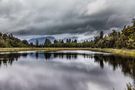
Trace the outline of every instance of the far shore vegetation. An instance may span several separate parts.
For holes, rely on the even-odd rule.
[[[8,34],[0,33],[0,52],[11,51],[29,51],[36,50],[34,51],[41,50],[48,51],[65,50],[88,50],[95,51],[106,52],[114,54],[126,56],[130,56],[135,57],[135,19],[132,20],[133,25],[128,26],[126,25],[124,26],[122,30],[112,30],[112,32],[108,34],[104,34],[104,33],[102,30],[99,35],[93,38],[95,39],[91,40],[87,40],[83,42],[79,42],[76,40],[66,39],[68,40],[54,40],[53,42],[48,39],[45,40],[44,44],[40,45],[38,39],[34,45],[34,43],[30,43],[26,40],[21,40],[15,37],[11,34]]]
[[[135,19],[133,19],[133,25],[129,26],[125,25],[122,30],[112,30],[112,32],[108,34],[104,34],[104,33],[102,30],[99,35],[93,38],[95,39],[91,40],[87,40],[83,42],[79,42],[76,40],[67,39],[66,41],[62,40],[54,40],[53,44],[49,39],[46,39],[44,45],[41,45],[42,48],[42,46],[45,47],[67,47],[72,48],[70,47],[85,48],[107,48],[122,49],[135,49]],[[36,44],[38,45],[38,40]]]

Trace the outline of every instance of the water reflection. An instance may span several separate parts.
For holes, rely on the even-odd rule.
[[[99,63],[102,68],[104,67],[104,63],[107,63],[112,66],[114,71],[118,68],[121,67],[122,71],[125,75],[130,75],[134,80],[134,85],[135,83],[135,58],[128,57],[127,59],[127,57],[123,57],[111,55],[108,56],[104,55],[95,55],[94,57],[95,61]]]
[[[8,73],[9,74],[8,79],[6,83],[2,86],[0,85],[0,90],[91,90],[106,90],[116,88],[116,90],[121,90],[126,87],[121,85],[125,85],[126,81],[130,81],[129,78],[131,78],[135,83],[135,59],[133,58],[128,57],[123,57],[107,54],[90,53],[86,53],[66,52],[31,52],[27,53],[23,52],[23,53],[0,54],[0,63],[1,69],[0,74],[0,84],[3,84],[3,82],[1,82],[1,77],[2,77]],[[17,86],[9,82],[9,76],[11,75],[15,79],[19,77],[21,77],[19,80],[22,85],[23,83],[24,84],[21,78],[23,78],[27,84],[26,83],[24,88],[23,84],[22,86]],[[68,64],[69,63],[64,64],[66,63],[57,62],[57,60],[63,60],[72,61],[70,62],[76,61],[76,62]],[[112,77],[116,75],[119,80],[123,80],[122,81],[120,86],[113,82],[117,82],[119,83],[121,81],[112,81],[117,77]],[[85,60],[82,62],[86,62],[86,64],[83,64],[79,63],[79,60]],[[29,76],[27,78],[22,76],[26,74]],[[3,65],[6,66],[7,69],[3,68]],[[5,74],[1,71],[5,71],[6,69],[6,74]],[[23,64],[23,67],[21,66],[22,62],[26,64]],[[32,63],[32,61],[36,61],[36,63]],[[28,60],[32,60],[30,62],[26,61]],[[40,61],[41,60],[44,62],[39,63]],[[54,61],[56,62],[49,62],[51,61],[55,60]],[[57,75],[57,78],[54,77],[54,73],[56,77]],[[7,78],[3,79],[6,81]],[[110,76],[107,75],[108,72]],[[9,84],[5,85],[7,82]],[[31,87],[27,85],[32,85]],[[110,69],[112,66],[112,70]],[[31,76],[35,75],[35,77]],[[31,82],[31,84],[29,83],[27,82]],[[100,66],[100,68],[97,67]],[[18,75],[20,76],[15,76]],[[16,80],[15,83],[16,85]],[[107,83],[110,82],[112,83]]]

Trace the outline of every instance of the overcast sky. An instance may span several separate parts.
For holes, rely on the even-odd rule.
[[[46,35],[51,34],[56,34],[71,33],[71,34],[75,33],[79,33],[92,32],[104,30],[109,30],[112,28],[120,28],[124,26],[126,24],[128,24],[135,15],[135,0],[0,0],[0,31],[3,32],[14,32],[17,34],[22,34],[22,35],[26,34],[28,35],[35,34],[39,35],[44,34]]]

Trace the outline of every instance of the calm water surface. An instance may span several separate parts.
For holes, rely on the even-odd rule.
[[[135,59],[131,58],[126,58],[103,53],[97,53],[89,51],[59,51],[57,52],[30,52],[8,53],[1,53],[0,56],[0,90],[125,90],[127,82],[128,83],[135,84]]]

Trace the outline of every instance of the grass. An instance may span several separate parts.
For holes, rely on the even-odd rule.
[[[116,49],[108,48],[102,49],[96,48],[94,49],[93,50],[93,51],[97,51],[110,53],[121,56],[130,57],[135,57],[135,50],[131,49],[133,50],[125,49]]]
[[[125,56],[131,57],[135,57],[135,50],[123,49],[119,49],[105,48],[104,49],[98,48],[0,48],[0,52],[11,52],[26,51],[53,51],[68,50],[87,50],[101,52],[111,53],[116,55]]]

